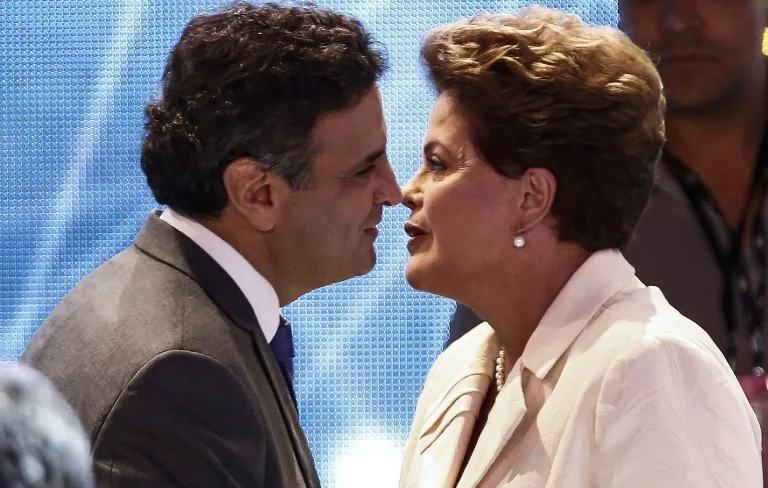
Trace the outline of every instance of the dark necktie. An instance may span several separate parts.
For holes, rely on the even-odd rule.
[[[275,335],[270,343],[270,346],[274,354],[278,364],[285,379],[294,402],[296,405],[296,399],[293,386],[294,372],[294,366],[293,362],[295,355],[292,335],[290,323],[281,316],[279,326]]]

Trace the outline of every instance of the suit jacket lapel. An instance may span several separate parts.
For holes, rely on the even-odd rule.
[[[250,332],[253,339],[256,355],[264,370],[272,389],[291,439],[298,463],[308,487],[320,487],[310,450],[300,425],[298,415],[290,392],[277,363],[251,307],[244,295],[228,274],[211,257],[189,238],[159,219],[160,211],[151,212],[148,219],[134,240],[134,245],[142,251],[166,263],[192,278],[203,288],[214,303],[229,316],[236,325]]]
[[[293,446],[299,465],[308,488],[319,488],[320,484],[317,475],[312,456],[299,420],[293,397],[282,373],[263,334],[253,334],[255,348],[258,352],[257,356],[267,374],[267,377],[278,400],[278,404],[290,435]]]

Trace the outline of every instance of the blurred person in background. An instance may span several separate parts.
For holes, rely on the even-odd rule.
[[[400,203],[401,193],[386,154],[386,129],[377,82],[386,61],[358,20],[316,7],[240,3],[192,19],[168,58],[161,98],[147,107],[141,166],[157,201],[168,209],[152,212],[131,246],[85,277],[56,308],[33,337],[21,360],[44,371],[81,416],[93,444],[96,480],[99,488],[204,487],[208,488],[319,487],[319,480],[299,418],[293,388],[293,344],[290,326],[280,317],[280,308],[316,288],[370,272],[376,261],[374,242],[384,206]]]
[[[406,278],[413,287],[465,303],[487,320],[450,345],[436,360],[425,382],[406,447],[401,477],[401,487],[660,487],[761,486],[760,435],[757,419],[726,358],[706,332],[668,303],[660,289],[644,286],[620,251],[625,248],[648,201],[664,143],[664,101],[660,76],[648,56],[624,34],[610,27],[590,27],[574,16],[534,7],[515,15],[483,15],[436,29],[427,38],[421,51],[438,94],[424,142],[422,166],[404,189],[404,203],[412,212],[404,229],[411,236]]]
[[[0,365],[0,488],[93,488],[93,483],[90,447],[84,431],[76,414],[48,380],[36,371],[23,365],[4,363]]]
[[[619,1],[621,28],[657,61],[668,103],[666,121],[667,141],[656,188],[627,255],[643,281],[660,286],[673,304],[709,332],[738,374],[763,374],[766,321],[766,234],[768,214],[768,137],[766,121],[768,114],[768,62],[762,52],[762,40],[768,19],[768,0],[735,0],[728,2],[708,0]]]

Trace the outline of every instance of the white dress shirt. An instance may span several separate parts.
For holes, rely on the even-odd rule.
[[[271,342],[278,328],[280,315],[279,300],[273,286],[237,251],[229,244],[214,233],[199,223],[183,216],[169,208],[163,211],[160,218],[193,241],[215,260],[232,279],[242,292],[253,309],[260,326],[266,338],[267,342]]]
[[[657,288],[644,286],[634,275],[634,270],[618,251],[601,251],[591,256],[570,279],[545,314],[506,379],[461,477],[459,472],[488,388],[494,387],[494,369],[500,345],[492,328],[484,322],[442,352],[430,371],[416,409],[413,425],[406,446],[400,488],[587,488],[708,488],[712,487],[761,488],[760,430],[757,419],[727,361],[706,333],[671,307]]]

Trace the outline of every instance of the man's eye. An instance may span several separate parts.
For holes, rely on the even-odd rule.
[[[370,165],[363,168],[356,173],[355,172],[355,176],[365,176],[371,173],[376,165]]]

